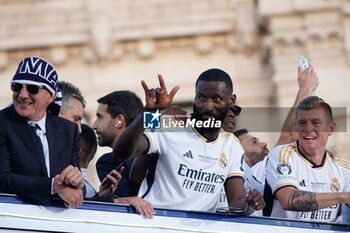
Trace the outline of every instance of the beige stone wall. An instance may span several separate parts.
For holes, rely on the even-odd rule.
[[[320,79],[320,85],[316,93],[335,106],[349,106],[348,88],[350,83],[348,61],[350,44],[349,35],[350,28],[349,5],[347,1],[335,0],[330,1],[314,0],[261,0],[257,1],[251,0],[135,0],[131,1],[121,0],[0,0],[0,106],[5,106],[10,100],[9,83],[19,61],[26,55],[39,55],[53,63],[58,71],[60,79],[68,81],[80,87],[87,100],[86,114],[91,124],[97,106],[96,99],[114,90],[129,89],[144,97],[140,83],[142,79],[151,85],[157,85],[156,74],[162,73],[169,87],[176,85],[182,87],[174,100],[178,103],[191,103],[194,96],[194,82],[200,73],[207,68],[218,67],[227,71],[234,80],[234,90],[238,96],[238,103],[245,107],[291,106],[297,89],[296,74],[297,56],[302,54],[308,57],[316,69]],[[349,133],[343,133],[333,136],[330,146],[335,152],[349,158]],[[261,133],[261,138],[273,146],[278,134]],[[97,153],[109,150],[105,148]]]
[[[80,0],[68,1],[51,0],[47,1],[33,0],[29,1],[2,1],[0,12],[1,23],[0,52],[1,86],[7,86],[16,65],[23,56],[33,54],[45,57],[56,66],[61,78],[79,85],[89,100],[87,111],[92,115],[96,106],[92,104],[99,96],[116,89],[131,89],[141,94],[140,79],[155,83],[157,73],[162,73],[170,85],[180,84],[183,89],[177,97],[177,101],[191,101],[193,97],[193,82],[201,71],[210,67],[219,67],[228,71],[241,87],[254,85],[256,90],[264,85],[259,57],[259,39],[256,22],[254,1],[210,0],[195,0],[190,2],[182,0],[162,1],[151,0],[145,1],[84,1]],[[253,105],[258,99],[261,105],[266,103],[270,94],[257,90],[258,94],[252,95],[247,92],[242,92]],[[8,92],[1,92],[0,97],[1,103],[7,103]]]

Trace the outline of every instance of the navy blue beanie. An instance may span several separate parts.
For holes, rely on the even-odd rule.
[[[47,90],[55,96],[55,100],[48,107],[47,111],[54,115],[58,115],[59,113],[62,102],[62,95],[58,87],[57,83],[58,79],[58,75],[55,69],[50,63],[39,57],[34,56],[30,56],[25,58],[21,61],[11,82],[15,82],[23,84],[28,84],[41,85],[45,86]]]

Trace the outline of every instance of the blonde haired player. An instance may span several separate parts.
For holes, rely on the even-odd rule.
[[[293,143],[278,146],[271,150],[267,166],[266,177],[268,182],[277,198],[274,203],[271,217],[282,217],[290,219],[304,220],[318,222],[335,222],[339,214],[339,208],[341,203],[350,204],[350,164],[343,160],[332,157],[326,149],[328,137],[333,134],[335,126],[333,119],[331,106],[318,97],[314,96],[310,96],[301,101],[296,110],[296,126],[297,140]]]

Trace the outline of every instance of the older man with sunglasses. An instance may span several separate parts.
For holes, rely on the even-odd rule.
[[[59,112],[61,97],[57,85],[57,73],[51,64],[39,57],[27,57],[21,61],[11,82],[12,98],[13,104],[0,111],[0,192],[16,194],[18,196],[36,203],[45,205],[50,204],[53,196],[57,195],[65,201],[65,205],[72,208],[79,207],[83,200],[83,176],[79,169],[79,136],[78,127],[73,123],[57,116]]]

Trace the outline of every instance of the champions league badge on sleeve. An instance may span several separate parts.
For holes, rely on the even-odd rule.
[[[277,170],[279,174],[283,175],[287,175],[291,174],[291,169],[290,165],[283,163],[281,165],[280,163],[277,167]]]
[[[156,112],[144,112],[143,117],[143,125],[144,129],[157,129],[161,128],[161,122],[160,118],[161,114],[158,109]]]

